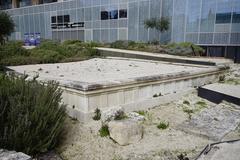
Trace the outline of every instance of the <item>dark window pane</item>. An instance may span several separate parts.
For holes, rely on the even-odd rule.
[[[57,23],[63,23],[63,16],[57,16]]]
[[[101,20],[105,20],[109,19],[109,13],[106,11],[101,11]]]
[[[111,19],[118,19],[118,10],[113,10],[109,12],[110,18]]]
[[[70,22],[70,16],[68,15],[64,15],[64,22]]]
[[[119,11],[119,18],[127,18],[127,9],[122,9],[120,10]]]
[[[56,16],[52,16],[54,17],[51,17],[51,23],[56,23]]]
[[[216,24],[229,23],[231,22],[231,13],[217,13],[216,16]]]
[[[234,12],[233,15],[233,21],[232,19],[233,23],[240,23],[240,12]]]

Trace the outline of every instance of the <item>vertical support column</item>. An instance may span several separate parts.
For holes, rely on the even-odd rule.
[[[18,5],[18,0],[12,0],[12,8],[17,8],[18,7],[17,3]]]

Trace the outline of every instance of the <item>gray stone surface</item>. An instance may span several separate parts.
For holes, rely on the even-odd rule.
[[[216,145],[213,146],[210,151],[206,154],[202,154],[198,159],[199,160],[239,160],[240,158],[240,154],[239,156],[240,150],[240,141],[236,141],[238,142],[230,143],[223,143]]]
[[[6,150],[0,149],[0,160],[31,160],[33,159],[29,156],[21,152],[10,151]]]
[[[117,115],[121,113],[124,113],[124,109],[121,107],[113,107],[115,108],[111,108],[104,110],[102,110],[101,121],[105,123],[110,121],[114,120]]]
[[[186,121],[181,125],[178,127],[181,128],[189,133],[191,133],[199,135],[215,140],[219,141],[220,140],[228,133],[236,129],[240,123],[240,107],[226,102],[224,102],[212,108],[207,108],[202,111],[202,112],[198,114],[193,116],[191,120]]]
[[[239,98],[240,98],[240,85],[222,84],[224,83],[213,83],[215,84],[210,84],[202,87],[202,88],[214,91],[220,93],[234,97]]]
[[[89,91],[119,86],[124,85],[133,84],[156,81],[166,80],[186,77],[190,76],[221,71],[226,69],[225,67],[215,66],[201,66],[185,64],[182,65],[174,63],[168,63],[159,61],[145,60],[132,59],[120,58],[108,58],[106,59],[97,58],[93,59],[87,60],[86,61],[66,63],[46,64],[29,65],[17,66],[13,66],[7,67],[10,69],[20,74],[26,74],[30,76],[30,78],[38,76],[37,80],[41,81],[45,81],[54,80],[59,82],[61,86],[63,86],[82,91]]]
[[[114,140],[119,144],[122,145],[126,145],[130,144],[135,143],[141,140],[143,136],[143,126],[139,123],[135,121],[126,119],[126,120],[113,121],[109,122],[108,126],[109,126],[110,137]]]
[[[145,117],[135,112],[129,112],[128,114],[127,112],[127,117],[132,120],[135,121],[144,121],[145,119]]]

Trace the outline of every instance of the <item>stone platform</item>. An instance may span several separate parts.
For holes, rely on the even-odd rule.
[[[240,85],[234,85],[228,84],[217,83],[213,84],[210,84],[199,88],[198,93],[199,96],[215,103],[219,103],[223,101],[224,100],[235,104],[240,105]]]
[[[225,66],[214,66],[194,65],[178,63],[171,63],[159,61],[119,58],[109,58],[111,57],[103,59],[99,58],[78,62],[67,63],[47,64],[30,65],[10,67],[7,68],[21,74],[26,74],[32,77],[39,75],[38,81],[45,81],[54,80],[58,82],[63,90],[63,101],[67,106],[68,111],[71,116],[83,121],[88,121],[92,116],[95,109],[98,108],[101,110],[107,109],[113,107],[124,107],[127,111],[144,109],[156,106],[164,102],[170,101],[197,87],[218,81],[218,76],[225,72],[226,68]]]

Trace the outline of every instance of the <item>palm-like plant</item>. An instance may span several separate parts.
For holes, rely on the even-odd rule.
[[[164,17],[163,17],[159,19],[155,18],[151,18],[144,21],[145,28],[150,29],[154,29],[161,33],[165,32],[169,29],[170,25],[169,19]]]

